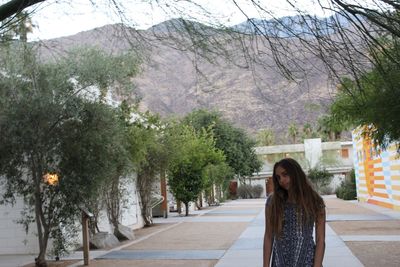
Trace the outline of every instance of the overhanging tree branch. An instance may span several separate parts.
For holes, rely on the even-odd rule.
[[[42,2],[46,1],[44,0],[12,0],[0,6],[0,21],[2,21],[12,16],[13,15],[18,13],[28,7],[36,4]]]

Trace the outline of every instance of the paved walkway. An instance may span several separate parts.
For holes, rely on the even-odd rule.
[[[215,267],[226,267],[255,266],[262,266],[262,255],[263,237],[265,221],[264,216],[264,212],[260,212],[256,218],[252,222],[247,229],[243,232],[239,238],[227,252],[219,261]],[[333,266],[352,267],[363,266],[361,262],[355,257],[345,244],[327,224],[326,235],[326,251],[323,265],[327,267]]]
[[[172,213],[168,219],[159,218],[155,219],[156,226],[138,230],[136,234],[137,239],[114,249],[106,251],[90,251],[91,261],[90,266],[134,266],[145,267],[156,266],[167,267],[172,266],[215,267],[238,267],[249,266],[253,267],[262,266],[262,245],[264,230],[264,208],[265,199],[243,200],[229,201],[218,207],[210,208],[194,212],[190,217],[182,217]],[[400,266],[400,212],[390,210],[367,204],[339,200],[334,197],[326,197],[327,212],[326,251],[324,261],[324,266],[356,267],[361,266]],[[19,262],[4,258],[0,255],[0,267],[21,266]],[[81,253],[74,253],[69,259],[82,259]],[[385,248],[393,250],[388,254],[383,254]],[[69,266],[83,266],[81,261]]]

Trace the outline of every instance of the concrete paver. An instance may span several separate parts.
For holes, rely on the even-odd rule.
[[[157,226],[138,230],[137,240],[128,242],[121,246],[108,251],[91,251],[91,265],[95,267],[110,266],[137,266],[141,267],[156,266],[160,267],[180,266],[209,267],[213,266],[224,267],[262,266],[262,244],[264,232],[264,208],[265,198],[255,200],[239,200],[227,202],[218,207],[208,208],[194,212],[188,217],[184,217],[173,214],[168,219],[160,218],[154,219]],[[400,252],[400,212],[386,209],[370,205],[343,201],[330,197],[325,199],[327,208],[326,249],[324,260],[324,267],[337,266],[345,267],[372,266],[400,266],[399,258]],[[4,257],[0,256],[0,267],[9,267],[20,266],[15,260],[13,265],[2,265]],[[82,252],[76,252],[68,258],[72,259],[82,259]],[[83,266],[81,262],[71,266]],[[393,253],[384,253],[390,249]]]
[[[341,221],[329,222],[329,224],[336,233],[341,236],[346,235],[400,235],[400,220],[391,220],[389,221],[368,221],[364,223],[360,223],[360,221]]]
[[[138,267],[211,267],[215,266],[217,260],[154,260],[150,261],[146,260],[108,260],[100,259],[98,260],[96,259],[91,261],[90,266],[93,267],[133,267],[131,266]]]
[[[220,259],[225,252],[225,250],[148,250],[144,251],[136,250],[120,250],[111,252],[97,258],[98,259],[138,259],[142,260],[146,259],[155,260],[160,259],[169,260],[173,259],[178,260],[205,260]]]
[[[370,242],[346,242],[346,244],[359,259],[363,263],[365,267],[400,267],[400,242],[382,242],[372,241]]]

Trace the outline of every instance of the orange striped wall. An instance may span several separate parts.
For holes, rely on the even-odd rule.
[[[385,150],[375,147],[369,139],[362,136],[362,128],[358,128],[352,132],[353,138],[354,163],[356,176],[357,192],[357,197],[360,202],[366,202],[388,208],[400,210],[400,157],[397,152],[397,149],[395,145],[391,145]]]

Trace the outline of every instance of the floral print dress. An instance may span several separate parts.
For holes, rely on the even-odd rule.
[[[284,210],[284,217],[282,231],[282,236],[273,238],[272,259],[272,267],[304,267],[313,266],[315,247],[315,243],[313,237],[313,232],[314,222],[304,225],[298,219],[297,208],[296,204],[285,203]]]

